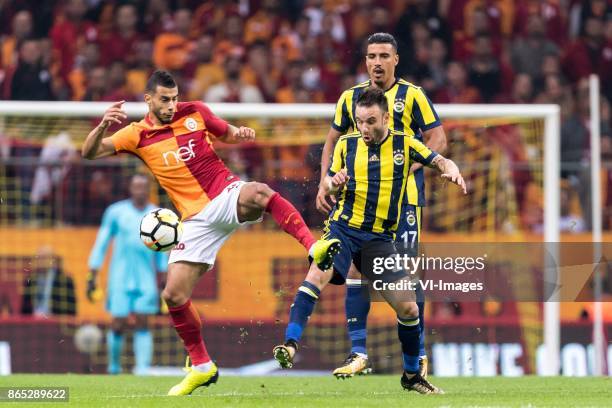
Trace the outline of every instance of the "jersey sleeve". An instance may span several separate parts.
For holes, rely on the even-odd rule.
[[[409,146],[409,160],[412,162],[417,162],[427,166],[438,154],[430,149],[416,138],[411,137],[407,139]]]
[[[441,125],[441,122],[437,113],[434,108],[432,103],[420,87],[416,87],[414,93],[414,101],[412,105],[411,118],[417,123],[419,128],[424,131],[434,128]]]
[[[346,140],[340,139],[336,144],[334,149],[334,153],[333,153],[331,165],[327,173],[331,177],[332,177],[345,166]]]
[[[228,123],[224,120],[216,116],[207,105],[202,102],[195,102],[196,108],[201,115],[204,121],[206,127],[214,136],[219,137],[225,135],[227,131],[228,127]]]
[[[124,152],[135,152],[139,140],[139,136],[135,129],[134,129],[133,125],[129,125],[114,133],[114,134],[110,136],[112,142],[117,153]]]
[[[88,265],[90,269],[98,270],[102,266],[109,243],[116,233],[117,229],[115,223],[114,207],[107,208],[103,215],[101,225],[97,235],[95,243],[89,258]]]
[[[351,122],[349,115],[349,109],[347,97],[347,90],[341,96],[336,105],[336,109],[334,119],[332,123],[332,128],[342,133],[346,133],[350,128]]]

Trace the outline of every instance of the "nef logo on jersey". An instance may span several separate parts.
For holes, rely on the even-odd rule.
[[[187,129],[191,131],[195,131],[197,128],[197,123],[195,119],[191,118],[187,118],[184,123],[184,124]]]
[[[399,165],[403,165],[404,163],[405,157],[404,150],[402,149],[398,149],[394,150],[393,158],[394,164]]]
[[[401,99],[396,99],[394,103],[394,111],[398,113],[402,113],[403,112],[405,108],[405,104],[403,100]]]
[[[179,164],[181,162],[185,162],[195,157],[195,153],[194,149],[195,145],[195,139],[190,139],[187,145],[181,147],[175,151],[169,151],[162,153],[162,157],[165,165],[167,166]]]

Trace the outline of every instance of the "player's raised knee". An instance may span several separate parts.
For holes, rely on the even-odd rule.
[[[252,182],[250,187],[252,190],[252,202],[257,206],[263,209],[266,208],[271,197],[274,195],[275,191],[266,184],[258,182]]]

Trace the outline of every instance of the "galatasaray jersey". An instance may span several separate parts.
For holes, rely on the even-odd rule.
[[[213,149],[211,136],[221,136],[226,133],[228,126],[227,122],[215,116],[203,102],[185,102],[178,104],[172,123],[156,126],[146,117],[139,122],[132,123],[111,136],[116,152],[128,152],[136,155],[146,164],[166,191],[184,219],[198,213],[227,186],[238,179],[224,164]]]

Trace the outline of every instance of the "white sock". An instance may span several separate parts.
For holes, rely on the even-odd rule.
[[[203,372],[207,372],[211,369],[213,364],[212,361],[208,361],[208,362],[197,365],[193,365],[192,368],[198,371]]]
[[[308,252],[309,256],[313,258],[314,258],[314,252],[313,247],[314,249],[314,243],[310,248]]]
[[[368,359],[368,355],[366,353],[362,353],[356,352],[358,353],[354,353],[361,357],[367,359]]]

